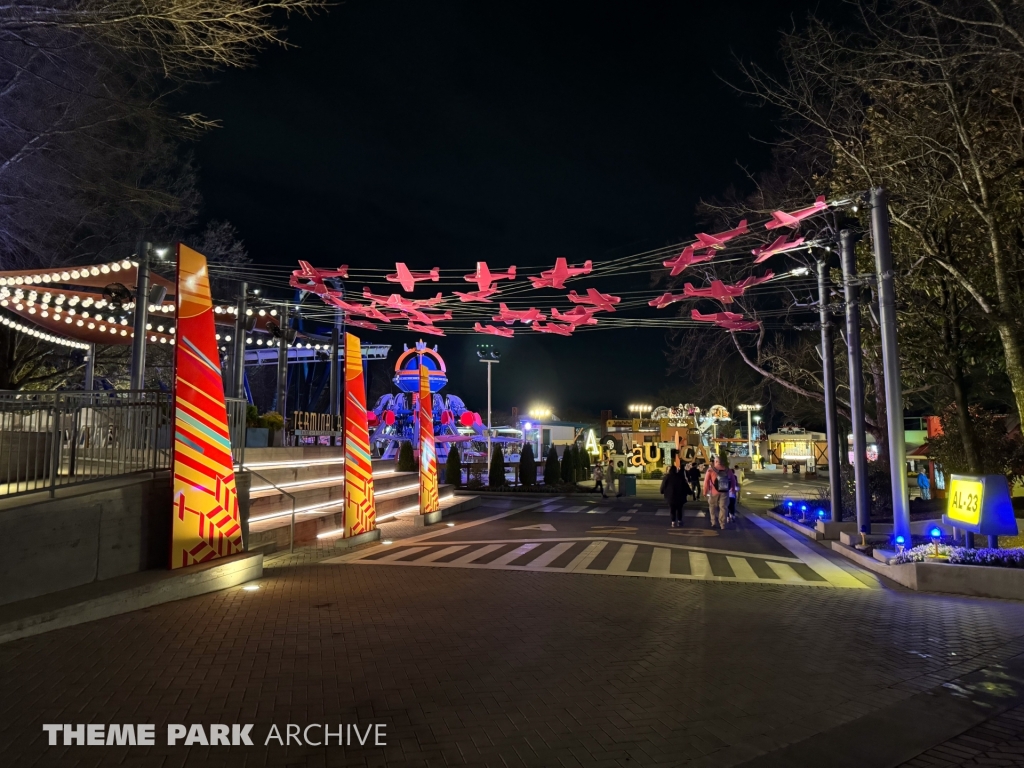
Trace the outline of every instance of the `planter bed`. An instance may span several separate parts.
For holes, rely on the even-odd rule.
[[[1024,600],[1024,568],[953,564],[946,562],[914,562],[890,565],[838,542],[832,542],[832,549],[865,568],[913,590],[992,598]]]

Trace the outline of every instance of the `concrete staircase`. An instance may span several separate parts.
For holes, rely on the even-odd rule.
[[[314,447],[247,449],[245,457],[245,469],[252,472],[249,520],[249,550],[270,544],[279,549],[289,546],[292,504],[295,499],[295,544],[312,542],[322,533],[343,527],[344,477],[343,450],[339,447]],[[396,462],[374,460],[373,465],[375,502],[378,521],[386,521],[401,512],[414,510],[418,505],[418,475],[414,472],[396,472]],[[442,499],[454,494],[453,486],[441,485],[438,493]]]

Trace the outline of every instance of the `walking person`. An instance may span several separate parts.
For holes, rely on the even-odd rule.
[[[661,492],[669,506],[671,515],[671,528],[683,528],[683,509],[687,497],[690,493],[690,485],[682,466],[681,459],[677,450],[672,450],[672,464],[664,476],[661,485]]]
[[[740,490],[740,486],[737,473],[732,468],[728,468],[728,471],[732,477],[732,487],[729,492],[728,501],[728,507],[727,522],[736,522],[737,518],[737,514],[736,507]]]
[[[600,491],[603,497],[605,497],[603,482],[603,466],[599,461],[594,467],[595,491]]]
[[[700,489],[701,473],[695,461],[687,464],[685,470],[685,476],[690,485],[695,500],[699,500],[700,496]]]
[[[616,481],[616,471],[613,459],[609,459],[607,467],[605,491],[611,491],[615,492],[617,490]],[[616,497],[621,497],[622,493],[620,489],[615,493]],[[607,499],[607,494],[603,491],[602,496]]]
[[[716,455],[713,460],[713,465],[708,470],[705,475],[703,487],[704,493],[708,500],[711,529],[725,530],[729,493],[736,483],[735,476],[730,474],[721,457]]]

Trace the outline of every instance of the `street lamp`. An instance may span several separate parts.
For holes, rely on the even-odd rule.
[[[476,352],[480,362],[487,364],[487,458],[488,466],[490,466],[492,448],[491,441],[492,436],[491,409],[492,366],[500,361],[500,353],[491,345],[477,345]]]
[[[628,410],[632,413],[636,413],[639,419],[643,413],[647,413],[653,410],[652,406],[645,404],[632,404],[628,406]]]
[[[748,455],[751,459],[751,463],[753,455],[752,435],[752,425],[751,421],[753,412],[758,411],[763,407],[759,404],[741,404],[737,406],[737,410],[747,413],[748,429]],[[756,416],[757,421],[760,421],[760,417]]]

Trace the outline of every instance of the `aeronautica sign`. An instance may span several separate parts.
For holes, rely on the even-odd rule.
[[[159,738],[168,746],[256,746],[263,734],[262,745],[303,746],[386,747],[386,725],[382,723],[358,724],[315,724],[301,725],[288,723],[283,725],[271,724],[264,734],[254,733],[255,724],[167,724]],[[43,724],[42,729],[47,734],[48,746],[154,746],[158,740],[156,724]]]

